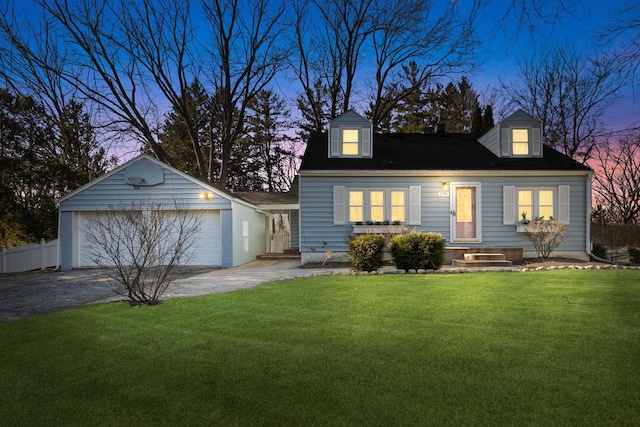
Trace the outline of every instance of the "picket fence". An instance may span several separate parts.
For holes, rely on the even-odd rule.
[[[43,238],[39,243],[28,244],[8,249],[3,246],[0,258],[0,273],[13,273],[56,267],[58,263],[58,240],[54,240],[47,243]]]

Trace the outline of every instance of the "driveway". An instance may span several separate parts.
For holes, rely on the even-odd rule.
[[[64,272],[54,272],[50,270],[4,275],[0,275],[0,322],[5,322],[21,318],[45,314],[83,306],[118,301],[124,299],[114,291],[114,283],[99,269],[80,269]],[[234,268],[229,269],[181,268],[178,273],[178,278],[170,287],[164,298],[175,298],[226,292],[253,287],[265,282],[322,274],[348,273],[349,269],[299,269],[299,261],[259,260]]]

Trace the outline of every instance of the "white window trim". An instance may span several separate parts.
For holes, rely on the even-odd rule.
[[[512,157],[518,157],[516,158],[527,157],[532,157],[533,150],[533,146],[532,141],[533,135],[532,126],[523,125],[525,126],[509,126],[509,151]],[[515,130],[527,130],[527,141],[528,147],[527,154],[515,154],[514,150],[513,131]]]
[[[337,129],[339,129],[339,157],[352,158],[358,158],[362,157],[363,141],[363,134],[361,126],[341,126]],[[358,152],[355,154],[344,154],[343,151],[344,143],[343,138],[344,130],[354,130],[358,132],[358,142],[357,140]]]
[[[515,194],[514,203],[516,210],[516,223],[520,223],[521,219],[521,214],[518,202],[518,193],[521,191],[532,191],[532,210],[534,213],[539,213],[540,204],[539,203],[539,191],[553,191],[553,219],[556,220],[558,216],[558,186],[527,186],[525,187],[515,187]],[[531,221],[536,219],[539,216],[535,214],[533,218],[526,218]],[[544,218],[548,220],[551,218]]]
[[[383,221],[388,221],[393,224],[392,215],[391,193],[396,191],[403,192],[405,196],[404,214],[405,218],[402,224],[414,225],[411,216],[411,205],[412,201],[411,192],[411,187],[352,187],[336,186],[334,189],[334,225],[338,225],[349,224],[354,225],[359,221],[351,221],[350,216],[350,209],[349,196],[350,192],[363,192],[363,226],[368,221],[372,221],[371,216],[371,202],[370,193],[376,191],[384,191],[384,216]]]
[[[570,211],[571,185],[562,184],[555,186],[544,185],[538,186],[524,186],[520,187],[512,186],[503,186],[503,225],[512,225],[521,226],[521,219],[517,199],[517,191],[522,190],[544,190],[546,189],[554,191],[554,219],[565,224],[570,224]],[[531,220],[536,218],[527,218]]]

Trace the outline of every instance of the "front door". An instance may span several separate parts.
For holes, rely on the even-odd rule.
[[[451,238],[452,242],[480,242],[480,205],[479,201],[480,185],[476,183],[472,184],[461,184],[451,184]]]

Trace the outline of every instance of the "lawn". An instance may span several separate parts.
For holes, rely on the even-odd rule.
[[[583,425],[637,425],[640,421],[640,271],[565,271],[546,272],[465,274],[461,275],[343,276],[317,277],[266,284],[252,289],[197,298],[169,300],[158,306],[132,308],[123,303],[97,306],[0,324],[0,424],[13,426],[186,425]]]

